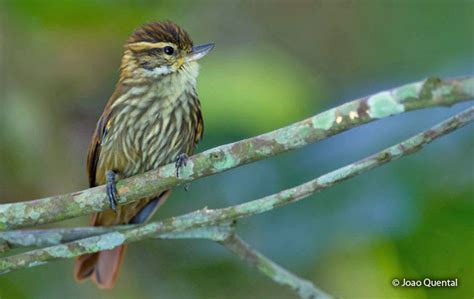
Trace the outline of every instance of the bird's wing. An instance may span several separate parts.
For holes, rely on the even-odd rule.
[[[195,129],[194,140],[194,147],[198,146],[197,145],[201,140],[203,136],[204,132],[204,125],[202,113],[200,107],[196,110],[197,124]],[[199,106],[200,106],[199,100],[198,99]]]
[[[98,122],[89,147],[87,158],[87,169],[90,187],[93,187],[97,185],[96,178],[96,172],[101,150],[101,144],[103,139],[107,133],[107,125],[110,121],[108,112],[107,114],[103,113]]]
[[[97,177],[97,168],[99,160],[101,150],[101,146],[104,139],[110,127],[114,115],[112,108],[112,104],[116,101],[120,94],[123,94],[125,91],[122,86],[118,86],[108,101],[105,107],[104,111],[99,119],[90,144],[87,157],[87,170],[89,181],[90,188],[91,187],[97,186],[96,175]]]

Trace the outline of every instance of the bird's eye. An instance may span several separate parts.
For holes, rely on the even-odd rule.
[[[174,51],[173,47],[169,46],[166,46],[164,49],[164,53],[168,55],[172,55]]]

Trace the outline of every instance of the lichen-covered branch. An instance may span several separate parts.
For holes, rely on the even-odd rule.
[[[447,106],[474,98],[474,76],[458,79],[442,80],[433,78],[420,82],[410,84],[347,103],[286,127],[242,141],[217,147],[191,157],[177,179],[173,163],[156,170],[120,181],[117,185],[120,198],[119,204],[125,204],[146,197],[156,196],[163,190],[185,183],[275,155],[284,152],[299,148],[357,126],[382,118],[412,110],[434,106]],[[4,230],[58,221],[108,209],[109,206],[104,187],[100,186],[91,189],[25,202],[0,204],[0,230]]]
[[[326,294],[317,288],[309,281],[305,280],[290,272],[253,249],[234,233],[233,223],[225,223],[215,226],[194,228],[178,232],[172,232],[167,234],[155,235],[159,239],[208,239],[219,243],[243,259],[251,266],[257,267],[262,273],[281,285],[288,286],[292,289],[302,298],[331,298]],[[102,234],[137,227],[137,225],[121,225],[123,226],[102,227],[60,228],[0,232],[0,244],[3,244],[5,249],[9,249],[21,247],[42,247],[55,245]]]
[[[123,230],[85,238],[67,243],[39,249],[24,253],[0,259],[0,274],[14,270],[39,265],[51,260],[63,258],[69,258],[88,253],[111,249],[119,245],[144,239],[154,237],[158,234],[176,232],[191,229],[217,225],[221,223],[230,222],[240,218],[262,213],[273,209],[302,199],[314,193],[325,189],[338,183],[382,165],[418,151],[425,145],[438,138],[470,123],[474,120],[474,107],[470,107],[462,112],[433,127],[402,142],[379,152],[364,159],[328,173],[320,177],[290,189],[285,190],[263,198],[226,208],[212,210],[207,208],[184,215],[157,222],[152,222],[142,226],[127,228]]]
[[[284,286],[290,287],[295,292],[303,299],[328,299],[332,297],[314,286],[312,282],[301,278],[285,269],[260,253],[251,247],[239,237],[232,233],[229,237],[219,243],[234,253],[250,265],[257,268],[261,272],[275,282]]]
[[[139,227],[139,225],[120,225],[105,227],[103,226],[89,227],[59,228],[24,230],[0,231],[0,254],[11,249],[27,247],[44,247],[67,243],[73,241],[116,231],[122,231],[128,229]],[[226,238],[233,230],[231,223],[222,223],[215,226],[211,226],[198,228],[192,228],[181,231],[176,231],[165,234],[157,234],[155,238],[162,239],[207,239],[215,241],[220,241]]]
[[[264,274],[274,281],[284,286],[288,286],[299,295],[301,299],[312,298],[332,298],[319,289],[311,282],[301,278],[285,269],[249,246],[240,238],[235,234],[234,227],[235,222],[228,222],[214,226],[194,228],[182,231],[155,235],[159,239],[205,239],[217,242],[221,244],[232,252],[240,257],[251,266],[255,267]],[[0,232],[0,244],[4,245],[5,249],[9,249],[21,247],[40,247],[56,245],[92,236],[138,227],[137,225],[121,225],[123,226],[102,227],[59,228]]]

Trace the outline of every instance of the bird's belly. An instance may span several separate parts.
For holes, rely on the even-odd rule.
[[[176,119],[176,114],[166,114],[162,113],[154,118],[142,118],[134,123],[124,128],[124,132],[117,134],[117,138],[107,146],[103,148],[104,152],[100,155],[109,160],[108,165],[113,165],[113,170],[121,174],[122,177],[127,177],[148,171],[169,163],[174,162],[177,156],[182,153],[191,154],[194,147],[194,133],[192,124],[190,118],[184,117],[179,120]]]

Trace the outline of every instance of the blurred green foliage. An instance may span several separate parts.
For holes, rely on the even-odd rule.
[[[145,22],[164,19],[173,20],[188,30],[196,44],[215,41],[216,49],[203,60],[198,86],[205,119],[205,138],[198,151],[275,129],[346,101],[378,91],[435,75],[443,77],[472,74],[474,69],[474,2],[466,0],[410,1],[373,0],[353,1],[146,1],[0,0],[0,202],[24,200],[86,188],[85,153],[96,121],[114,88],[124,41],[134,28]],[[474,237],[474,143],[471,126],[437,141],[415,156],[395,162],[296,204],[239,222],[239,231],[252,245],[290,269],[308,278],[333,295],[344,298],[470,298],[474,292]],[[98,291],[91,283],[77,284],[72,277],[72,261],[68,260],[0,276],[0,298],[292,298],[291,292],[274,284],[217,245],[204,241],[183,240],[179,241],[147,241],[131,245],[117,288],[110,292]],[[187,193],[179,187],[156,217],[162,218],[206,207],[221,207],[253,199],[292,186],[367,155],[432,125],[470,104],[466,103],[450,109],[438,108],[408,114],[367,125],[301,150],[195,182]],[[454,289],[406,289],[391,287],[392,278],[425,278],[459,278],[460,286]],[[86,225],[84,217],[55,225]]]

